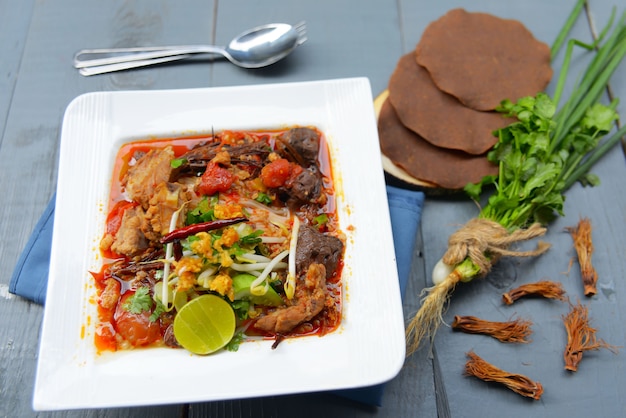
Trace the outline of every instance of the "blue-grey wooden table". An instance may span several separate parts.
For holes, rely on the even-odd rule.
[[[31,405],[40,329],[44,308],[7,292],[13,268],[35,224],[56,187],[58,149],[62,117],[68,102],[82,93],[100,91],[169,89],[242,85],[364,76],[370,79],[374,97],[384,90],[399,57],[414,48],[427,24],[455,6],[521,20],[542,41],[551,44],[575,1],[446,0],[442,1],[410,0],[315,0],[228,0],[54,0],[0,0],[0,416],[116,416],[304,417],[311,416],[346,417],[427,417],[626,416],[626,353],[612,354],[605,350],[586,354],[580,369],[576,374],[564,372],[562,356],[565,334],[560,317],[569,310],[566,304],[545,304],[534,301],[504,308],[499,301],[502,291],[518,284],[543,279],[562,280],[572,298],[581,298],[588,307],[600,337],[617,346],[626,346],[626,170],[623,151],[618,147],[594,168],[603,184],[590,190],[576,186],[568,193],[564,216],[552,224],[546,238],[553,246],[549,253],[530,262],[503,260],[487,279],[459,286],[444,317],[449,324],[453,315],[474,315],[503,321],[515,315],[531,317],[535,323],[532,344],[505,347],[489,338],[458,334],[445,327],[438,332],[432,353],[424,349],[407,359],[399,375],[387,385],[382,408],[370,407],[330,394],[308,394],[182,405],[35,413]],[[163,66],[85,78],[72,69],[72,55],[81,48],[198,43],[225,44],[234,35],[249,27],[275,21],[294,22],[307,20],[309,41],[286,60],[270,68],[252,71],[239,69],[224,61],[196,60],[190,63]],[[460,197],[427,196],[404,307],[406,319],[419,307],[419,292],[426,284],[432,268],[444,251],[448,235],[477,213],[475,205]],[[530,401],[506,390],[462,375],[466,351],[473,350],[499,365],[541,381],[546,391],[540,401]],[[590,217],[594,225],[595,265],[599,273],[599,293],[591,299],[583,299],[575,262],[570,270],[569,263],[574,255],[570,237],[562,229],[575,225],[580,216]],[[619,0],[590,0],[587,17],[581,18],[572,30],[581,39],[590,40],[593,25],[600,27],[608,20],[612,6]],[[611,82],[614,95],[626,99],[626,65],[620,66]],[[622,103],[618,110],[626,118],[626,108]]]

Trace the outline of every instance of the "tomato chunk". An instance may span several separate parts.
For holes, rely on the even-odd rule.
[[[209,162],[205,171],[201,178],[201,181],[198,187],[198,192],[203,195],[212,195],[218,192],[225,192],[229,190],[235,179],[234,175],[227,169],[214,162]]]
[[[262,168],[261,175],[262,182],[266,187],[273,188],[279,187],[285,184],[290,175],[292,168],[288,160],[281,158],[273,161]]]
[[[118,304],[115,315],[115,328],[120,335],[134,347],[148,345],[157,341],[161,338],[160,324],[159,320],[152,322],[150,319],[151,312],[145,311],[138,314],[132,313],[128,311],[123,307],[125,302],[134,292],[126,292]]]

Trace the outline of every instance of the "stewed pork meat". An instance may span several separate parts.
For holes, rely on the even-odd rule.
[[[256,328],[267,332],[281,334],[289,332],[301,323],[311,319],[321,312],[324,307],[326,296],[326,270],[323,264],[314,263],[310,265],[305,275],[302,275],[296,288],[296,303],[286,308],[279,309],[260,318],[254,325]]]
[[[136,163],[130,167],[126,175],[122,181],[122,186],[124,187],[129,198],[135,202],[139,202],[144,209],[148,209],[150,199],[159,185],[169,180],[172,171],[171,162],[176,157],[172,148],[173,147],[169,146],[161,150],[151,150],[136,161]]]
[[[299,230],[297,247],[296,262],[296,271],[304,271],[308,268],[310,264],[316,263],[324,265],[326,274],[326,278],[330,278],[335,272],[338,266],[339,260],[343,253],[343,242],[339,239],[333,236],[321,233],[314,227],[307,225],[301,225]]]

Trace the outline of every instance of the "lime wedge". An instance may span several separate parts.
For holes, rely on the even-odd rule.
[[[233,337],[235,330],[235,314],[231,306],[223,299],[215,295],[204,295],[192,300],[183,306],[176,316],[174,322],[174,334],[179,344],[192,353],[203,355],[212,353],[224,347]]]

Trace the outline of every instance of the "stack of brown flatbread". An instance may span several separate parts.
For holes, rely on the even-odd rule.
[[[389,81],[388,95],[379,109],[378,127],[382,153],[396,167],[423,185],[445,189],[460,189],[470,182],[478,182],[484,175],[497,174],[498,168],[487,160],[486,153],[497,141],[494,131],[513,122],[493,110],[505,99],[515,100],[543,91],[551,79],[550,48],[538,40],[519,21],[503,19],[486,13],[473,13],[460,9],[454,9],[429,25],[424,32],[415,50],[401,57]]]

